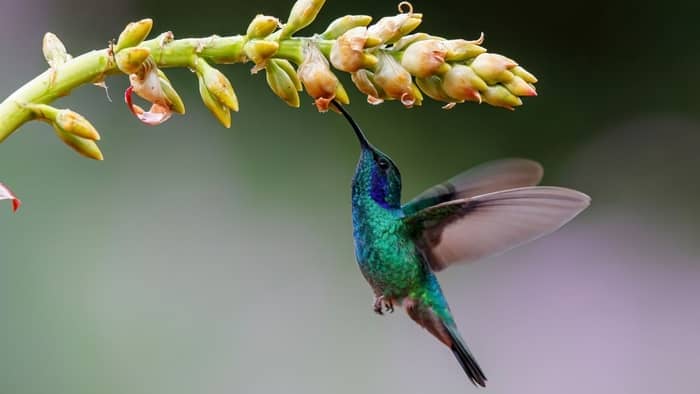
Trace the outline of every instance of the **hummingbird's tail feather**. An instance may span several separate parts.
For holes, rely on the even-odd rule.
[[[410,298],[403,299],[403,305],[410,318],[427,330],[439,340],[451,349],[470,380],[475,385],[485,387],[487,379],[479,366],[469,351],[457,329],[448,310],[446,311],[447,315],[439,316],[432,307]]]
[[[445,325],[446,330],[452,341],[451,349],[465,372],[473,384],[478,386],[485,387],[487,379],[479,366],[462,339],[456,328]]]

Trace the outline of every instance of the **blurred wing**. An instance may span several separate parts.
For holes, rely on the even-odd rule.
[[[443,183],[430,188],[426,190],[404,205],[403,209],[406,215],[410,215],[430,206],[452,200],[463,199],[496,191],[538,185],[543,175],[542,165],[534,161],[523,159],[504,159],[485,163],[467,170]]]
[[[590,204],[590,199],[587,195],[570,189],[555,187],[538,187],[534,186],[501,191],[443,203],[423,210],[412,216],[408,216],[404,220],[411,228],[416,229],[416,241],[434,271],[439,271],[453,264],[471,262],[483,257],[503,252],[512,248],[550,233],[567,223]]]

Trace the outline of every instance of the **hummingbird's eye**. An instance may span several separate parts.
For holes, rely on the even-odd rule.
[[[379,158],[377,162],[377,165],[383,170],[385,170],[389,168],[389,163],[386,159],[382,158]]]

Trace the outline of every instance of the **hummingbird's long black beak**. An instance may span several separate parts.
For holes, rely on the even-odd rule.
[[[342,105],[335,100],[333,100],[332,105],[338,109],[343,115],[352,127],[359,141],[362,148],[371,149],[371,146],[366,137],[362,131],[359,126],[345,109]]]

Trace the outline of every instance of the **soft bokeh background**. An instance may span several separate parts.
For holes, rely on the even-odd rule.
[[[0,146],[0,179],[20,194],[26,205],[14,216],[6,203],[0,210],[0,394],[380,393],[475,393],[451,354],[401,313],[379,319],[370,309],[372,295],[353,261],[348,188],[358,152],[354,138],[340,116],[316,113],[307,97],[299,111],[287,107],[267,90],[263,75],[249,76],[249,66],[222,67],[234,83],[242,105],[231,130],[222,129],[198,101],[194,76],[184,69],[169,72],[188,106],[188,114],[155,129],[143,126],[130,116],[120,99],[127,79],[110,78],[112,104],[98,88],[84,87],[60,102],[88,116],[103,134],[104,163],[85,160],[64,147],[45,124],[27,125]],[[488,49],[514,57],[540,78],[539,95],[514,112],[468,104],[446,112],[429,99],[422,108],[406,110],[394,102],[372,108],[353,88],[351,110],[373,141],[391,155],[403,170],[405,198],[474,164],[501,157],[520,156],[540,160],[548,171],[544,183],[574,187],[592,195],[594,205],[560,232],[501,256],[439,274],[464,335],[489,378],[488,394],[696,393],[700,351],[700,266],[699,225],[700,112],[697,90],[700,49],[697,2],[559,2],[555,4],[515,2],[414,1],[415,10],[425,13],[423,31],[450,37],[474,38],[484,30]],[[0,98],[45,69],[39,43],[45,30],[59,34],[73,54],[104,46],[130,20],[153,16],[156,31],[173,30],[178,37],[241,33],[257,12],[286,17],[291,1],[266,2],[125,0],[107,3],[72,0],[2,0],[0,18]],[[349,13],[394,14],[395,1],[357,0],[352,2],[330,1],[310,31],[321,31],[334,17]]]

